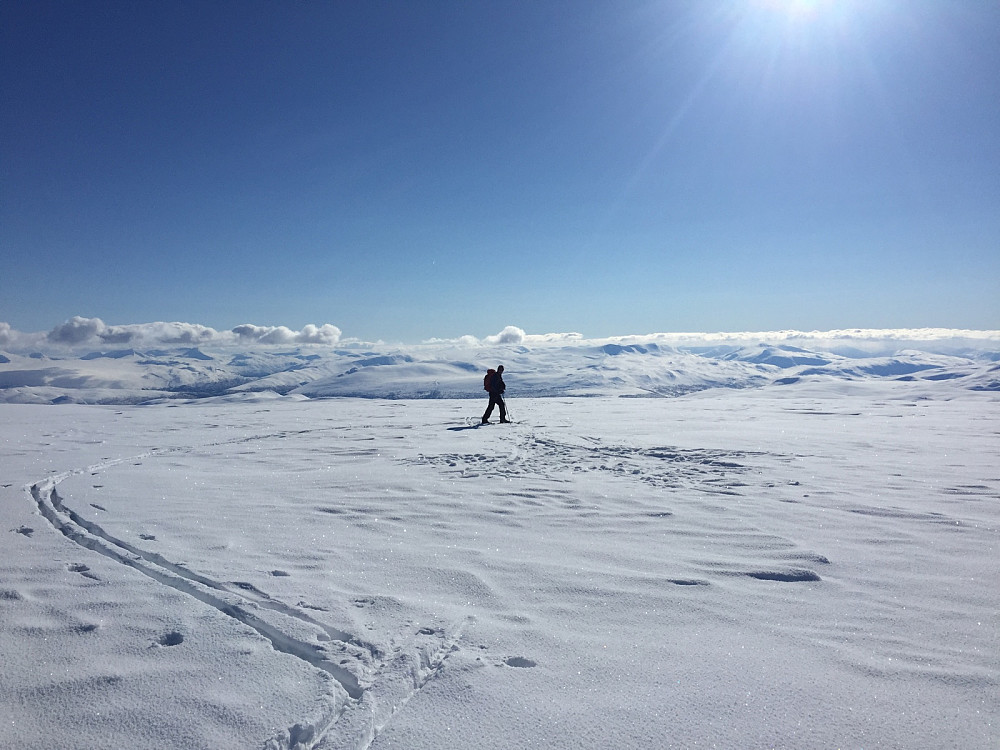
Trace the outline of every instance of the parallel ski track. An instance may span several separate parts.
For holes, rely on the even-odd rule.
[[[323,750],[342,747],[354,750],[366,750],[398,711],[443,669],[446,659],[459,648],[457,644],[466,625],[474,620],[465,617],[409,653],[399,644],[388,655],[370,642],[331,626],[252,587],[235,591],[222,583],[195,572],[156,553],[138,547],[114,536],[70,508],[56,490],[58,484],[73,476],[99,472],[121,464],[194,449],[187,447],[149,451],[59,473],[24,487],[43,518],[58,532],[78,545],[139,572],[158,583],[186,594],[247,626],[269,641],[276,651],[290,655],[329,675],[335,686],[328,709],[317,721],[297,723],[265,741],[262,750]],[[340,644],[344,650],[335,655],[340,661],[349,653],[360,676],[328,658],[322,646],[293,637],[259,613],[263,609],[320,629],[333,644]],[[311,432],[315,429],[243,437],[235,440],[211,443],[197,447],[210,448]],[[344,732],[337,738],[329,736],[333,727],[343,725]]]

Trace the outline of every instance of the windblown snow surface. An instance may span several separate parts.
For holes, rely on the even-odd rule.
[[[209,399],[158,398],[147,405],[0,405],[0,748],[304,749],[365,748],[997,748],[1000,744],[1000,410],[995,362],[922,354],[853,361],[805,352],[715,352],[718,364],[641,368],[626,363],[637,351],[606,349],[590,372],[573,366],[578,397],[518,398],[518,350],[505,356],[513,425],[478,426],[485,400],[323,397],[353,378],[352,395],[390,396],[418,376],[440,384],[462,372],[470,395],[481,396],[479,368],[401,358],[354,365],[354,374],[314,373],[280,395],[235,389]],[[9,400],[53,399],[41,375],[36,386],[8,383]],[[27,361],[11,355],[5,367],[26,381]],[[678,383],[674,398],[621,398],[665,390]]]

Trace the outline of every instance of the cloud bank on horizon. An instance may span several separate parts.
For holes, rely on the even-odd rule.
[[[316,325],[310,324],[297,331],[284,326],[263,326],[244,324],[227,331],[221,331],[205,325],[181,322],[159,322],[117,325],[108,325],[102,319],[74,316],[47,332],[19,332],[5,322],[0,322],[0,346],[21,350],[53,347],[72,349],[80,347],[221,346],[244,346],[335,345],[340,342],[342,333],[338,327],[330,324]]]
[[[284,346],[386,346],[385,342],[369,342],[344,337],[340,328],[332,324],[308,324],[297,330],[282,326],[239,325],[230,330],[220,330],[197,323],[166,322],[108,325],[102,319],[75,316],[45,332],[21,332],[0,320],[0,348],[19,352],[57,350],[168,347],[231,347],[250,348]],[[597,338],[588,338],[577,332],[530,334],[520,327],[508,325],[498,333],[481,338],[471,335],[454,338],[432,338],[411,347],[472,348],[514,346],[564,346],[613,343],[625,345],[652,344],[689,348],[764,343],[816,347],[851,346],[861,350],[871,347],[895,346],[902,348],[915,343],[953,344],[973,348],[996,348],[1000,343],[1000,331],[938,328],[901,329],[842,329],[827,331],[665,332]]]

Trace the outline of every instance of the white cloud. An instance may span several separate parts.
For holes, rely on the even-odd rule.
[[[845,329],[805,332],[796,330],[744,332],[666,332],[591,339],[577,338],[576,343],[587,345],[601,345],[612,343],[621,345],[654,344],[684,349],[692,349],[725,346],[739,347],[760,344],[781,344],[822,351],[855,355],[882,356],[912,348],[941,353],[966,351],[995,350],[1000,343],[1000,331],[924,328],[920,329]],[[547,334],[526,337],[526,345],[563,345],[571,343],[567,338],[576,334]]]
[[[329,324],[325,324],[321,326],[316,326],[312,324],[307,324],[298,335],[298,343],[309,344],[334,345],[340,341],[341,335],[341,330],[336,326]]]
[[[721,346],[744,346],[762,343],[783,344],[833,352],[839,351],[880,355],[910,348],[926,348],[930,351],[995,350],[1000,343],[1000,331],[982,331],[951,329],[847,329],[805,332],[797,330],[744,332],[668,332],[597,338],[586,338],[578,332],[530,334],[515,326],[508,326],[497,334],[480,339],[469,335],[454,339],[431,338],[421,343],[426,346],[448,346],[467,348],[513,344],[535,347],[584,346],[654,344],[679,348],[705,348]]]
[[[236,335],[240,343],[287,344],[291,343],[295,333],[285,326],[259,326],[251,324],[243,324],[232,329],[232,333]]]
[[[46,333],[23,333],[15,330],[8,323],[0,322],[0,346],[20,350],[47,348],[62,349],[124,347],[138,348],[180,346],[287,345],[334,345],[341,341],[341,329],[331,324],[316,325],[310,324],[297,331],[281,326],[258,326],[251,324],[240,325],[231,331],[221,331],[199,324],[179,322],[158,322],[118,325],[107,325],[102,319],[74,316]]]
[[[182,345],[194,346],[212,343],[223,343],[232,337],[202,325],[178,322],[159,322],[108,326],[99,318],[87,318],[75,316],[49,331],[46,337],[47,343],[72,347],[79,346],[137,346]]]
[[[225,334],[204,325],[177,322],[155,322],[143,324],[136,324],[106,327],[98,336],[104,344],[129,344],[135,346],[182,345],[191,346],[225,342],[229,337]]]
[[[720,346],[743,346],[761,343],[786,344],[822,351],[880,355],[912,348],[943,353],[997,349],[1000,344],[1000,331],[985,331],[931,328],[913,329],[844,329],[827,331],[703,332],[656,333],[587,339],[577,332],[530,334],[511,324],[498,333],[481,339],[468,335],[453,339],[434,338],[422,342],[421,346],[471,348],[517,345],[536,347],[649,344],[682,348],[702,348]],[[383,342],[367,343],[343,338],[340,328],[330,324],[306,325],[299,331],[283,326],[260,326],[249,323],[221,331],[199,324],[179,322],[158,322],[107,326],[102,319],[75,316],[47,332],[26,333],[18,331],[5,322],[0,322],[0,347],[15,352],[92,348],[99,349],[126,347],[141,349],[173,346],[240,347],[301,345],[375,347]]]
[[[523,344],[527,336],[524,330],[515,326],[509,325],[497,334],[480,339],[471,335],[465,335],[455,339],[435,338],[424,340],[421,344],[436,346],[454,346],[462,348],[474,348],[485,346]]]
[[[531,334],[525,334],[524,341],[525,344],[543,345],[562,345],[575,344],[586,341],[581,333],[573,332],[567,332],[565,333]]]
[[[515,326],[508,325],[502,331],[495,335],[486,337],[482,342],[488,345],[493,345],[502,344],[506,345],[523,343],[526,335],[524,330]]]
[[[106,328],[104,322],[98,318],[84,318],[80,316],[75,316],[49,331],[47,338],[50,342],[56,344],[76,345],[98,337]]]
[[[27,333],[21,332],[11,327],[9,323],[4,322],[0,322],[0,348],[13,352],[19,351],[24,352],[37,350],[43,347],[46,341],[46,334],[41,332],[31,333]]]
[[[300,331],[294,331],[284,326],[259,326],[251,324],[243,324],[232,329],[232,333],[236,336],[240,343],[254,343],[270,345],[312,344],[333,345],[339,342],[342,330],[328,323],[318,327],[311,324],[307,325]]]

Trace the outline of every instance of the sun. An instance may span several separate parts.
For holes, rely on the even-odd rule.
[[[825,14],[833,9],[836,4],[836,0],[755,0],[755,4],[764,9],[786,17],[793,20],[808,20]]]
[[[774,33],[785,40],[807,45],[821,42],[834,37],[853,36],[869,25],[878,8],[886,7],[884,0],[746,0],[740,7],[743,12],[742,18],[765,38]]]

